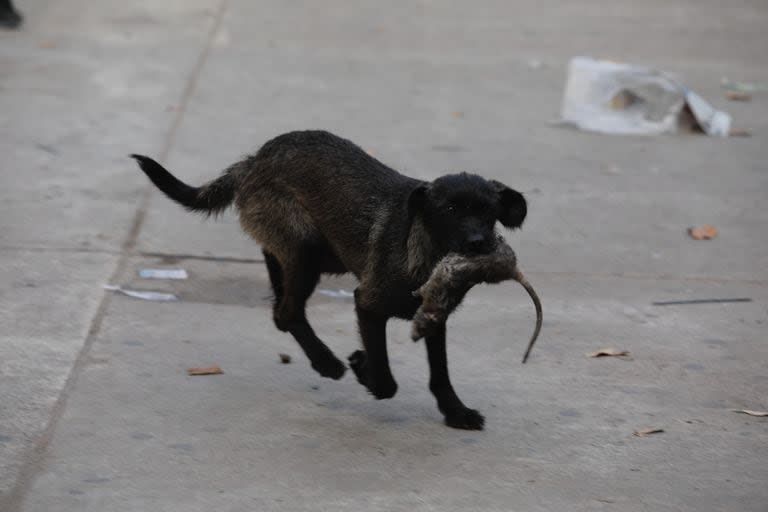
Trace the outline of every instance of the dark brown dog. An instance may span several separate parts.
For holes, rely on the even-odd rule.
[[[407,177],[384,165],[351,142],[324,131],[290,132],[270,140],[255,154],[229,167],[221,177],[199,188],[187,186],[150,158],[132,154],[148,177],[165,195],[192,211],[215,215],[235,202],[243,229],[261,244],[275,297],[274,322],[278,329],[291,333],[308,357],[313,368],[323,376],[338,379],[345,373],[345,366],[317,336],[305,317],[305,304],[323,273],[337,274],[351,272],[360,280],[354,295],[363,349],[350,355],[349,362],[359,381],[378,399],[392,398],[398,389],[388,363],[385,329],[388,318],[412,319],[421,301],[411,293],[424,284],[438,261],[449,252],[464,254],[487,254],[496,247],[495,221],[509,228],[520,227],[526,215],[526,201],[520,193],[500,183],[467,173],[443,176],[430,183]],[[444,324],[426,339],[430,373],[430,387],[448,426],[466,429],[483,429],[484,417],[464,405],[453,390],[447,368]]]

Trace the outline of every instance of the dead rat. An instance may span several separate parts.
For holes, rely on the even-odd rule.
[[[523,357],[522,363],[526,362],[541,329],[542,323],[542,308],[540,300],[534,289],[517,267],[517,259],[513,250],[499,236],[496,249],[489,254],[475,255],[465,255],[452,253],[444,257],[435,267],[428,281],[413,293],[423,301],[413,318],[411,338],[416,341],[433,333],[443,325],[451,313],[455,310],[472,287],[480,282],[497,283],[506,280],[514,280],[521,284],[529,294],[535,306],[537,318],[534,332]]]

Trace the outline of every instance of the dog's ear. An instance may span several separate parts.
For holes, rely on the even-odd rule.
[[[408,204],[409,214],[412,215],[422,210],[428,200],[428,184],[422,183],[413,189],[410,193],[408,200]]]
[[[491,182],[497,191],[499,196],[498,219],[505,227],[513,229],[518,228],[521,226],[527,214],[527,204],[523,195],[519,192],[497,181],[493,180]]]

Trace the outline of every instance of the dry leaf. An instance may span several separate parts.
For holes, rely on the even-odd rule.
[[[224,373],[222,369],[217,365],[215,365],[208,367],[196,367],[187,369],[188,375],[193,376],[211,375],[222,374]]]
[[[696,240],[708,240],[713,238],[718,235],[718,230],[714,226],[707,224],[703,224],[705,225],[695,227],[691,227],[687,230],[690,237]]]
[[[460,119],[464,118],[464,112],[458,111],[453,111],[455,112],[451,112],[451,116],[456,119]]]
[[[279,355],[280,360],[282,364],[290,364],[292,360],[291,356],[287,354],[281,353]]]
[[[745,410],[734,410],[734,412],[736,412],[746,414],[751,416],[760,417],[768,417],[768,411],[761,411],[749,410],[743,409]]]
[[[663,429],[659,428],[647,428],[636,431],[633,432],[633,435],[639,437],[644,437],[653,434],[659,433],[663,433],[664,431]]]
[[[750,130],[739,128],[731,128],[728,134],[730,138],[731,137],[750,137],[752,136],[752,132]]]
[[[727,99],[734,101],[751,101],[752,97],[750,93],[742,91],[727,91],[726,94]]]
[[[630,351],[625,350],[621,350],[614,348],[604,348],[592,353],[586,355],[589,357],[597,358],[600,357],[615,357],[628,356]]]

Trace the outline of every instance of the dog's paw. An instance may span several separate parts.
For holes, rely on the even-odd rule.
[[[348,357],[349,365],[356,377],[359,383],[366,387],[371,394],[378,400],[391,398],[396,394],[398,387],[391,375],[380,379],[371,379],[368,366],[367,354],[361,350],[357,350]]]
[[[398,389],[397,383],[391,378],[383,381],[384,382],[375,381],[373,385],[367,386],[370,392],[376,400],[388,399],[392,398],[396,393]]]
[[[467,408],[463,408],[445,415],[445,424],[450,427],[458,429],[469,430],[483,430],[485,422],[485,417],[476,410]]]
[[[333,356],[332,357],[319,362],[314,362],[310,365],[317,373],[324,377],[338,380],[342,378],[346,370],[346,367],[337,357]]]
[[[311,366],[317,373],[324,377],[339,380],[344,374],[346,370],[346,366],[333,354],[334,353],[327,348],[315,354],[310,358]]]

